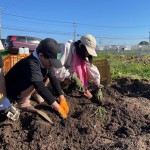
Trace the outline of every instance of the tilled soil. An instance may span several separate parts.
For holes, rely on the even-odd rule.
[[[104,96],[103,105],[100,106],[92,101],[80,96],[80,95],[72,97],[73,96],[67,96],[67,100],[70,107],[70,112],[68,118],[64,121],[61,120],[50,107],[45,103],[42,105],[36,107],[41,110],[42,110],[49,115],[54,124],[49,123],[47,122],[37,114],[21,110],[20,120],[16,122],[7,119],[2,115],[0,115],[0,150],[16,150],[14,149],[23,150],[82,150],[150,150],[150,81],[143,81],[135,80],[128,78],[119,78],[117,81],[113,81],[111,85],[103,89]]]

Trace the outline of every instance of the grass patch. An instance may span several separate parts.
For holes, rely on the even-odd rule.
[[[100,53],[102,54],[98,54],[98,57],[94,59],[102,59],[106,58],[108,59],[110,63],[110,67],[111,77],[113,79],[115,79],[119,77],[130,77],[134,79],[143,79],[150,80],[150,55],[144,55],[138,56],[135,54],[127,54],[123,55],[115,54],[106,54]]]

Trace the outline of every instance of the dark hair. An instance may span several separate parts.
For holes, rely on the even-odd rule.
[[[80,48],[79,46],[81,42],[79,39],[78,41],[74,43],[76,50],[77,55],[82,59],[86,61],[87,61],[86,58],[87,57],[88,57],[89,62],[92,63],[93,61],[93,57],[90,55],[88,56],[86,56],[87,49],[86,49],[85,45],[82,44]]]

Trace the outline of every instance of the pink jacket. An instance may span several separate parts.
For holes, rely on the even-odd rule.
[[[58,69],[59,68],[54,68],[56,76],[60,81],[64,81],[65,78],[69,78],[70,74],[74,72],[76,72],[77,75],[85,86],[87,85],[88,81],[87,75],[88,76],[93,80],[96,85],[100,85],[100,75],[99,71],[95,65],[89,63],[87,59],[87,61],[84,61],[78,58],[75,52],[74,42],[70,41],[68,41],[60,46],[62,56],[61,60],[63,67]]]

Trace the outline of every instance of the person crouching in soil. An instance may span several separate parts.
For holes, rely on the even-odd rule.
[[[101,101],[103,97],[102,90],[101,91],[102,86],[100,83],[100,74],[98,69],[92,62],[93,56],[97,56],[96,49],[95,51],[96,45],[96,41],[95,37],[89,34],[86,34],[80,38],[80,40],[74,42],[71,40],[65,43],[60,46],[62,56],[61,61],[61,62],[63,66],[60,68],[54,68],[56,76],[61,82],[73,83],[76,87],[77,89],[82,90],[85,96],[90,99],[90,98],[94,96],[94,98],[97,102],[101,104]],[[94,81],[95,87],[94,94],[92,95],[87,88],[88,88],[88,77],[89,77]]]
[[[14,101],[17,101],[17,103],[20,108],[33,107],[30,102],[31,95],[40,105],[45,99],[45,101],[54,108],[63,119],[67,118],[67,116],[69,112],[69,107],[64,96],[58,80],[57,79],[54,72],[53,67],[57,68],[62,67],[62,65],[60,61],[61,55],[58,44],[55,40],[50,38],[45,38],[47,39],[42,40],[39,44],[35,51],[27,57],[22,59],[15,64],[9,71],[6,75],[5,79],[6,79],[7,94],[10,99]],[[55,101],[57,100],[46,86],[46,82],[47,84],[49,80],[54,92],[58,96],[59,102]]]

